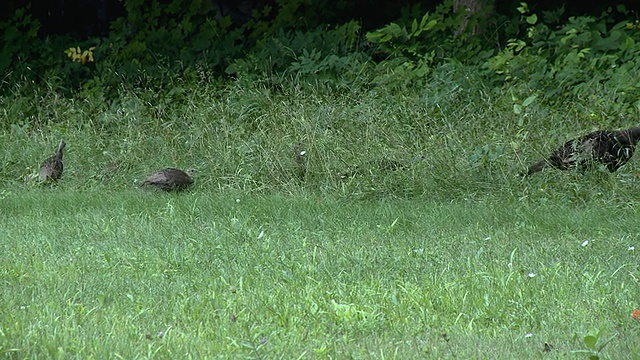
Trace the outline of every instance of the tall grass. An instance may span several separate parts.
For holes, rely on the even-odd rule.
[[[153,169],[166,166],[195,167],[200,170],[199,186],[204,189],[230,188],[254,191],[296,191],[301,188],[363,196],[387,196],[408,197],[425,195],[445,199],[511,192],[513,196],[530,191],[529,185],[541,179],[555,178],[555,172],[523,183],[514,175],[567,139],[598,128],[623,128],[633,126],[635,114],[604,114],[604,109],[588,108],[588,104],[570,103],[560,105],[546,101],[536,101],[519,114],[513,113],[513,90],[487,88],[480,77],[462,66],[446,65],[437,70],[429,87],[408,92],[383,91],[358,88],[337,92],[325,85],[297,85],[293,79],[289,87],[272,87],[267,83],[252,84],[240,81],[225,87],[202,84],[181,84],[178,90],[159,94],[153,91],[123,92],[122,96],[109,102],[81,98],[67,99],[45,91],[27,100],[38,105],[28,105],[23,97],[2,100],[5,110],[2,114],[5,171],[0,175],[2,184],[14,186],[36,171],[42,159],[52,152],[60,138],[67,140],[65,187],[94,189],[125,189]],[[296,177],[293,146],[301,142],[307,151],[307,172],[303,183]],[[382,158],[409,164],[409,171],[389,172],[374,166]],[[357,167],[370,175],[341,182],[339,175]],[[636,160],[625,168],[624,174],[636,173]],[[634,182],[619,174],[617,179],[634,189]],[[559,186],[567,186],[564,174],[556,178]],[[613,181],[606,177],[597,181]]]

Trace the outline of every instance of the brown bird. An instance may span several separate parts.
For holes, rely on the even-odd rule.
[[[194,182],[192,178],[196,171],[195,169],[189,169],[185,172],[176,168],[165,168],[150,175],[145,179],[141,186],[142,187],[152,187],[167,191],[176,191],[183,190],[190,186]]]
[[[640,138],[640,127],[635,127],[626,130],[608,131],[596,131],[566,142],[552,153],[549,158],[538,161],[530,166],[524,176],[533,174],[542,170],[548,167],[564,170],[576,168],[582,171],[592,168],[601,164],[605,166],[610,172],[614,172],[629,161],[633,155],[636,146]]]
[[[39,174],[40,181],[54,180],[58,180],[61,176],[63,172],[63,150],[66,144],[62,139],[58,147],[57,153],[51,157],[45,160],[40,169]]]

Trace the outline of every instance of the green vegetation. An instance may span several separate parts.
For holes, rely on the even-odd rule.
[[[582,340],[594,327],[614,338],[602,352],[608,358],[625,358],[638,353],[638,323],[629,316],[637,300],[638,258],[628,247],[636,241],[638,210],[613,206],[578,206],[554,201],[541,205],[506,200],[453,200],[448,203],[430,200],[354,201],[309,195],[257,195],[234,191],[195,191],[177,196],[134,191],[90,192],[67,189],[49,189],[2,196],[2,299],[4,308],[0,349],[7,358],[30,358],[38,355],[56,358],[201,358],[205,357],[296,358],[544,358],[545,342],[558,358],[586,348]]]
[[[638,258],[629,247],[638,245],[637,223],[640,188],[637,158],[613,175],[603,171],[585,174],[550,170],[524,180],[515,175],[529,162],[540,157],[589,120],[593,126],[633,125],[615,117],[598,119],[583,114],[582,105],[559,108],[532,101],[519,115],[513,112],[510,95],[498,96],[459,67],[437,69],[448,80],[434,78],[433,88],[418,94],[378,97],[368,93],[331,95],[320,86],[275,91],[242,83],[222,90],[203,86],[171,103],[152,103],[153,92],[125,97],[117,107],[43,95],[35,121],[6,129],[1,138],[6,145],[0,210],[2,299],[6,312],[1,316],[0,351],[9,358],[31,358],[37,354],[60,358],[175,358],[190,357],[383,358],[542,358],[546,346],[560,358],[588,348],[584,339],[597,328],[603,340],[615,336],[599,354],[610,359],[640,354],[636,339],[640,324],[629,316],[638,305]],[[147,172],[165,166],[198,167],[195,187],[185,194],[161,194],[134,188]],[[22,182],[55,147],[60,137],[68,142],[64,180],[53,186]],[[351,178],[341,179],[336,175],[356,165],[374,164],[381,159],[408,160],[408,168],[391,171],[377,166]],[[307,177],[298,178],[292,148],[298,141],[308,145]],[[23,107],[18,104],[5,110],[13,118]],[[48,113],[63,121],[47,123]]]
[[[139,53],[145,32],[116,44],[117,57],[105,56],[100,44],[80,44],[61,68],[56,63],[34,83],[17,65],[5,78],[0,104],[0,159],[4,165],[0,180],[0,357],[12,359],[345,358],[414,359],[640,358],[640,322],[631,315],[640,306],[638,208],[640,202],[639,155],[614,174],[598,170],[584,174],[549,170],[524,179],[516,175],[566,140],[593,130],[637,127],[640,108],[637,79],[640,32],[635,23],[611,21],[611,16],[574,18],[562,24],[550,14],[535,16],[522,4],[504,47],[496,50],[477,38],[451,36],[462,22],[445,4],[429,14],[410,12],[393,24],[362,35],[358,22],[305,31],[284,26],[256,39],[265,22],[255,21],[243,29],[257,45],[245,53],[228,44],[209,65],[184,59],[184,68],[165,67],[161,58],[152,70]],[[136,188],[150,171],[169,166],[198,169],[192,189],[175,195]],[[62,138],[66,141],[65,173],[55,185],[29,181]],[[179,42],[166,59],[186,54],[194,42]],[[234,27],[209,24],[233,44]],[[285,23],[296,16],[286,12],[271,21]],[[304,161],[297,160],[293,148],[305,150]],[[199,21],[196,30],[208,22],[188,8]],[[25,51],[17,42],[4,51]],[[363,37],[372,48],[363,51]],[[139,24],[156,24],[143,17]]]

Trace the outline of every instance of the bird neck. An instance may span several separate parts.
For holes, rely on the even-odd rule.
[[[61,160],[63,156],[63,150],[65,146],[65,143],[63,142],[61,142],[58,148],[58,153],[57,151],[56,158],[59,160]]]
[[[628,130],[628,134],[629,142],[633,145],[637,144],[637,143],[640,139],[640,127],[636,127]]]

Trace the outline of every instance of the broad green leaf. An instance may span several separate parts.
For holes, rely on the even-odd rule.
[[[528,106],[536,100],[537,96],[538,95],[533,95],[528,97],[523,101],[522,105],[523,107],[527,107]]]
[[[422,28],[423,31],[426,31],[431,29],[437,24],[437,20],[432,20],[428,22],[425,27]]]
[[[428,11],[422,18],[421,20],[420,27],[422,29],[424,29],[429,19],[429,17],[430,15]]]
[[[403,30],[398,24],[394,23],[390,23],[390,24],[384,27],[383,30],[384,30],[395,36],[398,36],[402,34]]]
[[[513,110],[516,115],[518,115],[522,113],[522,105],[518,104],[514,104],[513,106]]]
[[[388,41],[393,37],[389,34],[384,33],[379,30],[372,32],[368,32],[366,35],[366,39],[371,42],[374,43],[383,43]]]
[[[402,36],[405,30],[395,23],[390,23],[390,24],[376,31],[367,33],[366,36],[367,40],[374,43],[382,43],[387,42],[394,38]]]
[[[520,4],[521,6],[516,9],[522,14],[527,13],[529,11],[528,6],[528,4],[524,2],[521,2]]]
[[[532,25],[536,24],[537,20],[537,15],[535,14],[529,15],[531,16],[526,17],[526,21],[527,23]]]
[[[585,336],[583,341],[584,341],[585,346],[590,349],[596,349],[597,337],[592,335],[588,335],[586,336]]]

